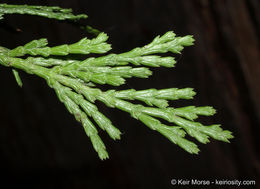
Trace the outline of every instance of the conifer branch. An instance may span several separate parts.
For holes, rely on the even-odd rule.
[[[85,112],[80,109],[79,105],[78,105],[80,101],[76,98],[71,98],[66,94],[66,90],[70,90],[68,88],[64,88],[60,83],[54,80],[50,79],[48,83],[50,87],[54,88],[58,97],[61,102],[63,102],[66,107],[70,113],[74,115],[76,120],[82,123],[84,129],[87,135],[90,139],[95,150],[98,154],[101,160],[102,159],[103,160],[108,158],[108,154],[106,150],[106,148],[103,142],[100,137],[99,138],[98,132],[93,123],[90,121]],[[82,100],[82,97],[80,97],[80,100]]]
[[[87,15],[83,14],[77,15],[73,15],[72,13],[72,9],[66,9],[54,6],[42,6],[22,5],[16,5],[4,4],[0,4],[0,19],[3,19],[3,15],[6,14],[21,14],[34,15],[48,18],[60,20],[73,20],[86,19],[87,17]]]
[[[84,55],[92,53],[96,53],[100,54],[105,53],[111,49],[111,45],[105,42],[108,38],[107,34],[101,33],[97,36],[97,37],[91,40],[86,38],[81,39],[79,42],[73,44],[67,45],[67,44],[54,47],[48,47],[47,44],[48,44],[47,39],[34,40],[28,43],[23,46],[20,46],[14,49],[9,51],[9,56],[16,57],[23,56],[27,54],[30,55],[34,56],[38,55],[46,57],[52,55],[56,55],[65,56],[69,54],[84,54]]]
[[[108,52],[111,48],[110,44],[106,43],[108,36],[104,33],[100,33],[95,39],[90,39],[84,38],[78,42],[73,44],[66,44],[54,47],[49,47],[46,39],[34,40],[24,45],[11,50],[0,46],[0,64],[13,69],[13,73],[19,86],[23,86],[17,70],[22,70],[30,74],[36,75],[46,80],[48,85],[54,89],[60,101],[63,103],[70,113],[74,115],[75,119],[81,123],[95,150],[101,159],[109,158],[105,146],[98,134],[97,126],[104,131],[114,140],[120,139],[121,132],[112,123],[106,116],[99,111],[95,104],[97,100],[112,108],[116,108],[128,113],[134,118],[140,121],[149,128],[162,134],[171,141],[190,153],[195,154],[199,152],[198,146],[185,138],[187,134],[202,143],[208,143],[210,138],[222,141],[227,142],[233,137],[231,132],[221,128],[219,124],[215,124],[207,126],[195,121],[200,115],[205,116],[211,116],[216,113],[215,108],[208,106],[199,107],[191,106],[174,108],[169,106],[168,101],[173,100],[184,99],[188,100],[193,98],[196,93],[191,88],[177,89],[179,88],[159,89],[147,89],[137,91],[133,89],[117,91],[118,90],[111,90],[103,91],[96,87],[93,83],[117,86],[124,84],[126,79],[131,77],[148,78],[152,73],[148,67],[174,67],[176,61],[172,56],[162,57],[157,54],[170,52],[173,53],[181,53],[184,47],[193,45],[194,40],[192,36],[177,37],[171,30],[162,36],[157,36],[152,42],[145,46],[136,48],[128,52],[117,54],[110,54],[98,57],[89,57],[82,61],[73,59],[66,55],[75,54],[80,54],[84,55],[92,53],[102,54]],[[56,7],[24,6],[17,7],[13,5],[0,4],[0,17],[4,14],[14,13],[25,14],[34,14],[51,18],[56,18],[57,15],[64,15],[63,19],[76,19],[85,17],[81,15],[77,16],[73,16],[70,9],[63,9]],[[144,102],[146,106],[139,104],[135,104],[135,100]],[[169,122],[169,126],[161,123],[161,120]],[[57,54],[56,58],[49,57]],[[37,9],[38,14],[34,13]]]

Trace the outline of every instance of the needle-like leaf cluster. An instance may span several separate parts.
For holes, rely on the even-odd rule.
[[[98,127],[106,132],[114,140],[120,139],[121,133],[119,129],[113,125],[111,121],[101,112],[95,104],[96,100],[102,102],[111,108],[116,108],[128,113],[134,118],[139,120],[149,128],[162,134],[171,141],[190,153],[195,154],[199,152],[198,146],[193,142],[185,138],[186,135],[193,137],[198,141],[202,143],[208,143],[210,138],[227,142],[233,137],[230,131],[222,130],[219,124],[209,125],[204,125],[196,121],[199,115],[208,116],[214,115],[216,111],[212,107],[208,106],[199,107],[191,106],[177,108],[169,107],[168,100],[188,99],[187,100],[194,98],[195,93],[192,88],[177,89],[179,88],[159,89],[148,89],[137,91],[133,89],[125,90],[111,90],[103,91],[98,88],[97,84],[105,84],[115,86],[119,86],[124,84],[126,79],[131,77],[146,78],[153,74],[149,67],[174,67],[176,62],[173,56],[163,57],[159,55],[162,53],[181,53],[184,47],[193,45],[194,40],[192,36],[178,37],[171,31],[161,36],[157,36],[152,42],[145,46],[136,48],[128,52],[119,54],[112,54],[96,57],[89,57],[82,61],[78,60],[72,59],[67,55],[76,54],[80,54],[84,55],[92,53],[100,54],[108,52],[112,47],[107,42],[108,36],[104,33],[100,33],[96,38],[92,39],[83,38],[79,42],[72,44],[65,44],[53,47],[48,46],[47,39],[34,40],[24,45],[11,50],[4,48],[0,48],[0,64],[9,67],[22,70],[30,74],[36,75],[46,80],[48,85],[54,89],[60,101],[64,103],[69,112],[74,115],[75,119],[81,123],[87,135],[91,141],[100,158],[105,159],[109,157],[105,146],[98,134]],[[19,85],[23,85],[17,72],[14,70],[14,74]],[[139,101],[145,103],[146,105],[135,103]],[[162,120],[167,121],[167,125],[161,122]],[[57,55],[52,59],[50,55]],[[23,57],[27,54],[27,58]],[[50,11],[55,10],[50,8]]]

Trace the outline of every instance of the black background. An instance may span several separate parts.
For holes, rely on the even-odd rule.
[[[259,50],[260,8],[258,0],[196,0],[192,1],[186,0],[124,0],[103,1],[91,0],[31,1],[1,1],[8,3],[47,5],[54,5],[73,9],[75,13],[86,13],[89,17],[84,23],[105,32],[110,36],[109,41],[112,45],[114,53],[124,52],[148,43],[156,36],[172,30],[180,36],[192,34],[196,40],[195,46],[187,47],[182,54],[175,57],[178,61],[174,69],[159,68],[153,69],[154,75],[148,79],[129,79],[123,88],[146,89],[150,88],[193,87],[197,93],[195,100],[172,102],[172,106],[176,107],[188,105],[213,105],[219,112],[214,116],[209,118],[205,117],[199,120],[206,124],[221,123],[224,129],[231,130],[235,137],[230,144],[212,140],[208,145],[199,144],[201,151],[198,155],[190,155],[159,134],[150,130],[145,126],[125,113],[118,110],[110,109],[98,102],[99,109],[123,132],[121,141],[112,141],[105,133],[100,132],[110,155],[110,159],[105,161],[99,160],[81,126],[59,101],[56,96],[54,91],[47,86],[43,79],[20,72],[24,85],[22,89],[18,87],[9,68],[1,67],[0,72],[1,87],[0,92],[0,166],[1,175],[0,180],[1,188],[23,187],[42,188],[180,188],[171,184],[171,179],[246,179],[255,180],[259,179],[259,148],[257,144],[259,132],[260,59]],[[70,24],[40,17],[17,15],[8,15],[0,29],[0,45],[11,48],[24,44],[32,40],[44,37],[48,38],[50,45],[55,45],[75,42],[89,34]],[[223,188],[212,184],[209,188]],[[225,188],[238,188],[233,186]]]

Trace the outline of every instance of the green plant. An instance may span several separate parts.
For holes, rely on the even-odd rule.
[[[90,119],[94,120],[99,127],[107,132],[112,139],[120,139],[121,132],[116,128],[106,116],[101,113],[95,105],[95,101],[100,101],[104,103],[109,107],[116,108],[129,113],[132,117],[139,120],[151,129],[157,131],[188,152],[194,154],[198,154],[199,150],[196,144],[186,139],[185,136],[187,134],[195,138],[202,143],[209,143],[209,137],[226,142],[233,137],[230,131],[222,130],[219,124],[206,126],[194,120],[200,115],[209,116],[215,114],[215,109],[209,106],[201,107],[192,106],[177,108],[168,107],[168,100],[188,99],[192,99],[195,94],[192,88],[179,89],[175,88],[157,90],[155,89],[149,89],[138,91],[132,89],[119,91],[115,90],[102,91],[94,84],[106,84],[116,86],[121,85],[125,83],[125,78],[137,77],[142,78],[147,78],[153,73],[146,67],[174,67],[175,63],[174,57],[162,57],[157,54],[170,52],[173,53],[181,53],[184,47],[193,45],[194,40],[192,36],[178,37],[172,32],[168,32],[161,36],[157,36],[153,41],[144,47],[136,48],[128,52],[119,54],[110,54],[98,57],[91,57],[82,61],[71,59],[70,54],[82,54],[84,55],[92,53],[100,54],[108,52],[112,47],[107,42],[108,36],[104,33],[100,33],[96,38],[92,39],[83,38],[79,42],[69,45],[65,44],[53,47],[49,47],[46,39],[34,40],[24,45],[11,50],[0,46],[0,63],[1,65],[13,68],[13,73],[20,87],[23,84],[16,69],[39,76],[46,80],[48,85],[54,89],[60,101],[64,103],[69,112],[74,115],[76,120],[82,123],[84,130],[91,141],[100,158],[105,159],[109,157],[105,146],[98,134],[98,131]],[[19,5],[12,5],[0,4],[0,14],[2,19],[4,14],[29,14],[64,20],[65,19],[75,20],[88,17],[85,15],[80,15],[76,16],[72,14],[70,9],[62,9],[58,7],[50,7]],[[131,100],[144,101],[148,106],[132,103]],[[163,119],[177,126],[171,126],[163,124],[159,119]],[[57,55],[52,59],[50,55]],[[26,54],[28,58],[21,58],[25,56]]]

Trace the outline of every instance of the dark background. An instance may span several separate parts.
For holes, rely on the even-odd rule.
[[[81,126],[59,101],[53,90],[48,87],[43,79],[20,72],[24,85],[22,89],[18,87],[9,68],[1,67],[0,72],[1,87],[0,92],[0,166],[0,188],[24,187],[43,188],[180,188],[170,184],[171,179],[246,179],[255,180],[259,183],[259,144],[260,96],[260,2],[256,0],[126,0],[103,1],[93,0],[67,0],[59,1],[49,0],[10,1],[1,2],[22,4],[53,5],[74,9],[75,13],[86,13],[89,17],[85,23],[107,33],[110,37],[109,42],[113,47],[112,52],[118,53],[127,51],[135,47],[147,44],[157,35],[173,30],[180,36],[192,34],[196,40],[195,46],[186,48],[180,56],[176,56],[178,63],[174,69],[159,68],[153,69],[154,75],[148,79],[130,79],[124,88],[146,89],[150,88],[193,87],[197,93],[194,100],[174,102],[170,105],[177,107],[188,105],[213,105],[219,112],[213,117],[200,119],[204,124],[221,123],[224,129],[231,130],[235,137],[230,144],[212,140],[208,145],[199,144],[201,151],[199,155],[190,155],[159,134],[152,131],[138,121],[133,119],[126,113],[116,110],[107,108],[98,102],[99,107],[123,133],[121,141],[112,141],[105,133],[100,132],[110,155],[110,159],[105,161],[99,159]],[[1,39],[0,45],[11,48],[24,44],[34,39],[47,37],[51,45],[75,42],[89,34],[68,23],[33,16],[9,15],[1,25],[0,32]],[[15,32],[17,28],[22,31]]]

